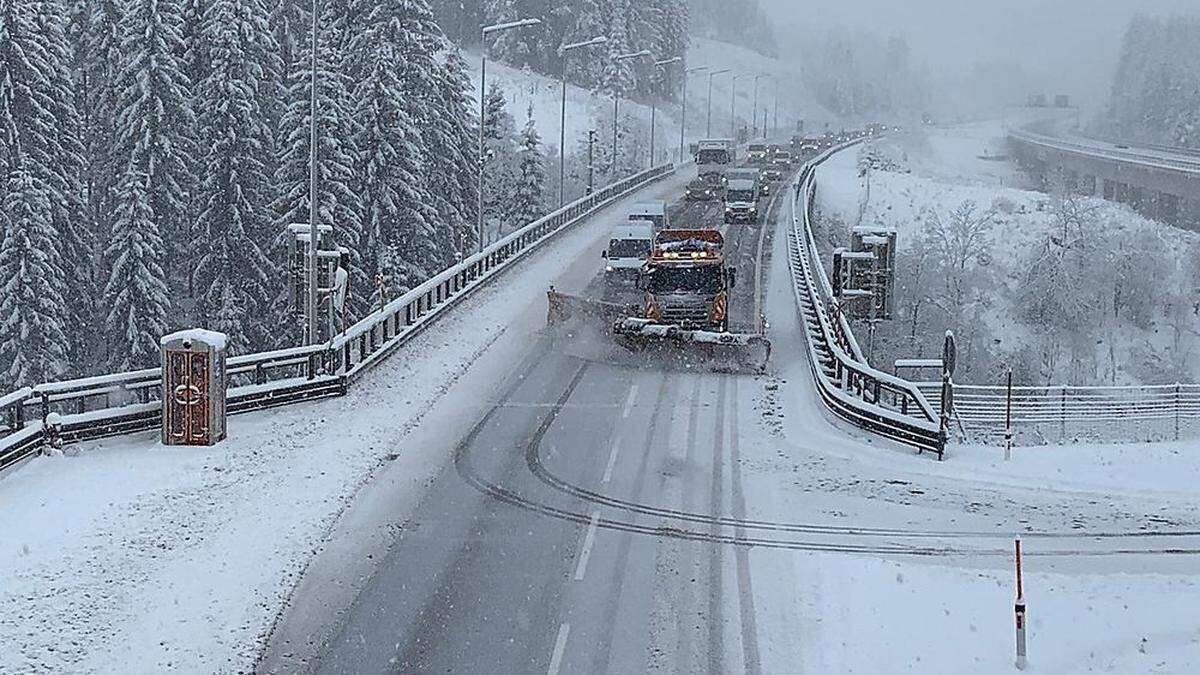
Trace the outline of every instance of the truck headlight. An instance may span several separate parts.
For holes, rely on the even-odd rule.
[[[610,266],[606,266],[605,271],[608,273],[614,272],[614,267]]]

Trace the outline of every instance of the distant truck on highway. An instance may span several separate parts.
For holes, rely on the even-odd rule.
[[[655,221],[640,219],[632,219],[628,222],[616,224],[611,231],[608,247],[602,254],[605,264],[604,280],[606,284],[633,282],[637,278],[639,271],[649,257],[653,248],[656,229]]]
[[[753,180],[738,179],[729,181],[727,188],[725,200],[724,221],[727,224],[739,222],[757,223],[759,219],[758,201],[759,197],[758,181]]]
[[[669,229],[670,227],[667,204],[663,201],[655,201],[634,204],[629,213],[629,221],[636,221],[647,220],[654,223],[656,230]]]
[[[736,149],[733,141],[725,139],[710,139],[700,141],[697,146],[696,161],[698,177],[718,176],[723,179],[727,170],[736,162]]]

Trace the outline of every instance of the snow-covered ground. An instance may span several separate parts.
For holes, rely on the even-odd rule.
[[[760,424],[742,424],[741,441],[749,518],[850,528],[873,527],[928,533],[924,539],[843,535],[819,541],[858,544],[904,543],[988,552],[925,557],[814,553],[752,548],[750,558],[764,672],[995,674],[1014,672],[1012,535],[1025,533],[1025,592],[1028,605],[1030,671],[1059,675],[1091,672],[1185,674],[1200,669],[1200,621],[1191,608],[1200,598],[1195,555],[1079,555],[1127,547],[1142,550],[1169,545],[1195,548],[1196,538],[1120,537],[1096,540],[1088,534],[1196,530],[1200,522],[1200,461],[1193,444],[1022,448],[1006,463],[997,448],[961,447],[944,462],[914,456],[913,451],[831,422],[811,386],[811,375],[803,361],[786,356],[800,353],[802,337],[784,270],[773,268],[766,305],[775,344],[776,383],[765,383],[757,394]],[[928,534],[955,530],[991,534],[958,538]],[[1036,538],[1028,530],[1066,533],[1066,538]],[[777,241],[776,261],[786,254]]]
[[[1083,232],[1101,251],[1097,263],[1120,269],[1119,253],[1136,251],[1142,259],[1135,264],[1140,268],[1152,259],[1158,270],[1160,297],[1147,300],[1146,320],[1132,321],[1127,312],[1116,318],[1111,310],[1087,337],[1094,343],[1086,346],[1063,341],[1044,347],[1039,341],[1041,332],[1019,317],[1020,294],[1027,279],[1029,260],[1054,234],[1058,197],[1028,190],[1027,179],[1005,157],[1007,150],[1003,128],[997,121],[955,127],[920,129],[877,142],[874,152],[894,165],[888,170],[871,171],[869,178],[861,174],[857,149],[838,154],[818,170],[818,207],[824,215],[851,225],[862,224],[883,224],[897,228],[900,253],[914,253],[922,244],[921,236],[930,210],[946,221],[953,210],[969,199],[989,224],[987,261],[974,268],[975,282],[985,296],[976,306],[987,329],[992,359],[1002,362],[1027,361],[1026,375],[1045,379],[1030,384],[1129,384],[1200,380],[1199,361],[1186,355],[1200,353],[1200,332],[1184,327],[1176,345],[1176,331],[1168,312],[1173,298],[1187,293],[1187,277],[1200,243],[1200,236],[1145,218],[1127,206],[1089,197],[1081,201],[1085,221]],[[1128,271],[1132,279],[1122,292],[1131,293],[1147,284],[1145,275]],[[1033,351],[1053,352],[1054,365],[1032,363]],[[1163,361],[1191,362],[1188,372],[1173,372]],[[941,328],[927,342],[934,348],[941,343]],[[1105,290],[1087,286],[1080,291],[1094,297]],[[1111,301],[1104,296],[1097,301],[1101,305]]]
[[[86,673],[243,672],[252,665],[273,620],[304,567],[356,490],[383,467],[402,469],[405,492],[415,499],[451,454],[448,444],[478,411],[462,401],[483,404],[546,317],[541,297],[550,283],[567,292],[578,291],[593,277],[609,224],[633,201],[676,193],[687,179],[681,175],[640,193],[554,241],[457,308],[408,345],[344,398],[229,418],[229,439],[210,449],[164,449],[150,433],[83,444],[60,457],[40,457],[0,479],[0,646],[0,673]]]

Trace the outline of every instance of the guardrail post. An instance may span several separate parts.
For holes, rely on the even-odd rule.
[[[255,363],[254,378],[255,384],[260,385],[264,384],[267,380],[265,370],[262,363]]]
[[[342,365],[345,371],[349,372],[351,364],[351,341],[347,339],[343,346],[343,361]]]
[[[1005,439],[1005,453],[1004,457],[1006,461],[1010,459],[1011,453],[1013,433],[1012,426],[1012,398],[1013,372],[1010,367],[1007,371],[1006,400],[1005,427],[1004,437]]]
[[[1181,385],[1178,381],[1175,385],[1174,393],[1175,413],[1175,417],[1174,421],[1175,425],[1175,440],[1178,441],[1180,437],[1180,424],[1181,402]]]
[[[1060,440],[1065,440],[1066,432],[1065,434],[1066,418],[1065,408],[1066,402],[1066,385],[1061,385],[1060,410]]]

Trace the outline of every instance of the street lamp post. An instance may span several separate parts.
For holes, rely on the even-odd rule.
[[[758,119],[757,115],[758,111],[758,101],[759,81],[763,78],[768,76],[764,74],[759,74],[754,76],[753,112],[753,117],[751,131],[751,137],[753,138],[757,136],[758,128]],[[764,115],[764,130],[766,125]]]
[[[618,73],[617,79],[614,83],[614,112],[612,146],[612,154],[610,160],[610,178],[614,178],[617,167],[619,112],[620,88],[620,78]],[[632,59],[652,56],[650,50],[642,50],[634,53],[613,56],[613,60],[618,63]]]
[[[569,52],[578,49],[607,43],[607,37],[599,36],[589,40],[560,46],[562,62],[562,95],[560,121],[560,209],[565,203],[565,111],[567,88],[567,58]]]
[[[657,97],[656,92],[651,91],[651,126],[650,149],[650,157],[649,168],[655,167],[656,135],[656,109]],[[668,65],[682,61],[682,57],[678,57],[657,61],[653,64],[657,68],[664,68]]]
[[[736,86],[737,80],[742,76],[739,74],[734,74],[731,79],[731,132],[730,137],[736,144]]]
[[[685,70],[682,80],[681,109],[680,141],[679,150],[679,161],[682,162],[685,155],[687,106],[687,91],[688,75],[698,72],[702,72],[708,70],[708,66],[702,66]]]
[[[483,250],[484,217],[484,175],[486,160],[485,133],[484,127],[486,112],[486,72],[487,38],[490,34],[518,28],[540,25],[542,20],[534,18],[528,18],[506,23],[484,26],[481,30],[481,72],[479,133],[477,225],[477,251]]]
[[[731,72],[731,69],[728,68],[710,72],[709,77],[707,103],[706,137],[711,138],[712,106],[712,87],[714,77],[718,75]]]
[[[318,263],[317,249],[318,245],[317,168],[317,72],[318,0],[312,1],[311,47],[310,116],[310,147],[309,224],[308,273],[305,309],[305,343],[309,345],[316,344],[318,339],[317,323],[318,293],[317,267]]]

